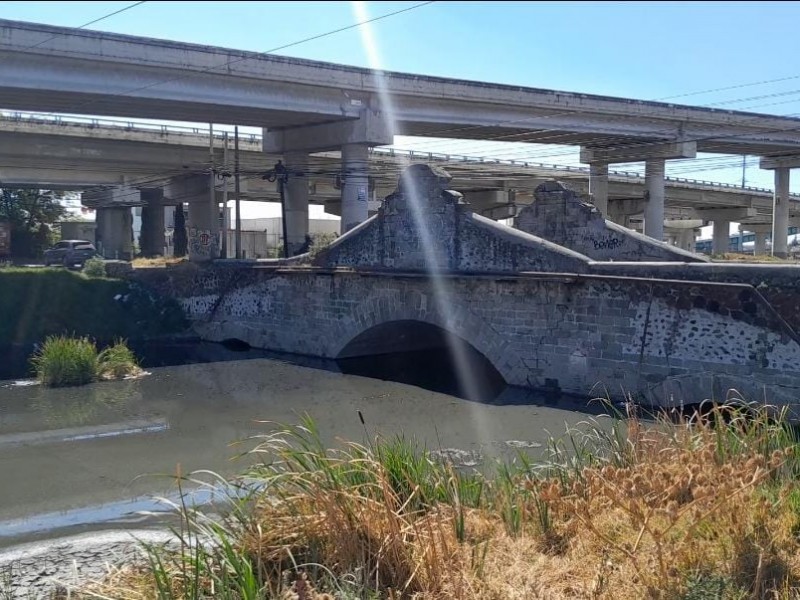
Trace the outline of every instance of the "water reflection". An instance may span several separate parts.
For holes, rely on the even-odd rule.
[[[131,414],[130,406],[141,403],[142,395],[136,381],[118,381],[113,385],[100,384],[75,388],[67,388],[56,394],[51,390],[41,386],[36,387],[29,405],[48,428],[58,428],[75,427]]]
[[[543,452],[548,432],[563,432],[565,423],[575,424],[586,419],[587,404],[562,400],[556,403],[519,388],[505,387],[488,402],[472,402],[444,392],[454,390],[442,352],[412,359],[386,356],[372,364],[383,376],[404,379],[413,385],[344,373],[335,362],[288,356],[263,357],[256,351],[235,354],[241,359],[149,369],[152,374],[139,380],[99,383],[77,388],[0,386],[0,520],[0,524],[66,510],[79,510],[81,527],[98,526],[109,512],[92,508],[174,491],[174,473],[208,469],[229,477],[245,471],[249,459],[236,457],[256,444],[252,437],[271,431],[268,422],[294,424],[306,413],[317,422],[325,444],[336,445],[343,440],[368,441],[358,414],[364,415],[369,436],[407,435],[465,468],[480,467],[496,459],[509,460],[522,450],[535,458]],[[207,343],[201,351],[211,355],[218,347]],[[475,435],[475,422],[484,424],[481,437]],[[427,371],[427,381],[409,377]],[[58,520],[46,519],[39,522],[57,525]]]

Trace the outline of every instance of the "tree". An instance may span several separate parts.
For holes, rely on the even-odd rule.
[[[185,222],[185,218],[182,204],[178,204],[175,209],[174,226],[174,257],[181,257],[186,256],[188,249],[188,240]]]
[[[0,192],[0,220],[5,220],[10,224],[11,238],[11,252],[13,256],[24,257],[38,257],[53,242],[53,226],[67,214],[66,208],[60,204],[61,195],[56,192],[30,189],[3,188]]]

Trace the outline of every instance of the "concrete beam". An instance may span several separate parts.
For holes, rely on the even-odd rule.
[[[674,220],[667,219],[664,223],[665,229],[678,230],[691,230],[699,228],[704,225],[704,220],[700,219],[672,219]]]
[[[697,149],[696,142],[671,142],[662,144],[632,143],[628,147],[616,148],[604,148],[582,147],[580,151],[580,162],[589,164],[596,163],[620,163],[635,162],[654,159],[664,159],[695,158]]]
[[[742,207],[738,208],[710,208],[712,209],[699,208],[695,210],[696,214],[703,220],[714,221],[725,220],[730,222],[757,216],[758,212],[756,208],[751,208]]]
[[[638,215],[643,213],[644,209],[644,200],[640,198],[634,199],[617,199],[609,201],[609,214],[624,216]]]
[[[83,203],[89,206],[118,207],[128,207],[141,205],[141,193],[137,188],[125,185],[120,185],[111,187],[98,187],[82,191],[81,195]]]
[[[473,211],[481,213],[485,210],[509,204],[509,192],[501,190],[482,190],[464,193],[464,198],[472,207]]]
[[[744,224],[740,224],[738,229],[740,233],[744,233],[748,232],[757,233],[771,234],[772,230],[772,223],[746,223]]]
[[[796,154],[794,155],[790,155],[771,157],[762,157],[759,162],[759,168],[767,170],[771,170],[783,168],[800,168],[800,154]]]
[[[269,153],[310,152],[319,152],[340,149],[343,145],[360,144],[371,146],[388,145],[393,143],[393,133],[391,124],[383,113],[369,110],[363,110],[358,119],[346,120],[322,124],[274,130],[264,129],[263,140],[263,151]]]

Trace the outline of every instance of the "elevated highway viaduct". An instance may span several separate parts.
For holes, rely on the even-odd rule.
[[[0,114],[0,184],[84,191],[84,204],[102,212],[101,220],[108,224],[105,245],[110,257],[125,252],[114,238],[129,239],[131,234],[114,230],[128,226],[130,221],[119,217],[121,207],[188,202],[190,226],[199,215],[202,222],[210,199],[211,175],[214,171],[214,203],[223,201],[224,176],[234,174],[232,136],[219,130],[210,134],[200,128],[148,124],[131,121],[6,111]],[[533,199],[533,189],[545,180],[560,179],[598,204],[591,192],[591,168],[562,167],[521,161],[487,159],[446,154],[402,151],[377,147],[369,150],[369,214],[374,214],[382,199],[391,192],[402,167],[419,161],[440,165],[453,175],[452,186],[464,194],[475,211],[495,219],[512,218]],[[756,232],[757,248],[762,253],[772,225],[773,191],[760,188],[743,188],[706,181],[665,178],[665,239],[692,250],[696,227],[712,222],[726,235],[721,252],[727,247],[727,234],[731,220],[741,222],[744,229]],[[310,155],[306,174],[307,202],[297,202],[297,193],[288,197],[287,227],[291,248],[303,246],[308,229],[308,203],[321,204],[330,214],[341,214],[342,190],[342,163],[338,152],[323,152]],[[637,173],[611,170],[608,174],[606,217],[621,225],[641,229],[644,218],[646,179]],[[279,202],[278,186],[261,178],[282,156],[264,153],[262,135],[248,134],[240,136],[240,164],[242,199]],[[156,210],[145,211],[146,227],[156,231],[160,217]],[[800,199],[790,196],[790,223],[800,218]],[[180,187],[177,181],[194,179],[195,188]],[[234,187],[228,176],[229,199]]]
[[[609,209],[609,164],[645,162],[645,201],[642,206],[645,234],[660,241],[664,236],[665,198],[665,161],[696,156],[696,152],[759,155],[762,167],[776,171],[773,219],[774,254],[786,255],[785,235],[790,216],[789,171],[800,165],[800,119],[654,102],[373,70],[207,46],[5,20],[0,22],[0,97],[6,109],[232,124],[264,128],[263,151],[281,155],[291,173],[307,172],[311,153],[340,152],[342,165],[341,211],[344,231],[363,223],[369,212],[369,148],[393,143],[394,135],[572,145],[581,147],[581,160],[589,165],[590,189],[597,207],[605,214]],[[301,207],[308,204],[308,183],[297,176],[286,185],[291,202]],[[203,221],[211,224],[213,207],[209,204]]]

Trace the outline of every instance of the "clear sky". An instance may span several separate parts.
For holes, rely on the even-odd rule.
[[[800,115],[800,67],[799,2],[453,2],[439,1],[372,24],[385,69],[572,91],[678,102],[785,115]],[[263,52],[356,22],[351,2],[149,2],[89,27],[95,29]],[[0,2],[0,17],[76,27],[131,3],[97,1],[93,2]],[[489,143],[397,139],[396,146],[481,155],[505,156],[557,164],[577,164],[577,150],[552,146],[499,146]],[[370,67],[358,29],[354,29],[281,50],[279,54]],[[671,165],[672,174],[731,183],[741,183],[741,159],[716,158],[690,163],[682,162]],[[747,183],[772,188],[772,173],[759,171],[756,158],[751,156],[746,173]],[[413,2],[367,2],[367,10],[372,17],[417,4]],[[731,86],[746,86],[725,91],[692,93]],[[800,193],[800,175],[794,175],[792,189]],[[781,82],[745,85],[780,78]]]

